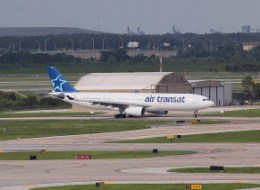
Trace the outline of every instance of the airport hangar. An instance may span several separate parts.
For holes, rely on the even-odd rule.
[[[216,106],[224,106],[228,105],[232,100],[232,85],[230,82],[226,82],[210,80],[192,80],[188,81],[185,76],[177,73],[169,72],[130,72],[128,73],[93,73],[85,75],[79,79],[79,81],[75,84],[75,88],[82,92],[121,92],[152,93],[190,93],[203,95],[210,98],[214,102]],[[83,109],[76,105],[73,105],[73,110],[78,111]]]

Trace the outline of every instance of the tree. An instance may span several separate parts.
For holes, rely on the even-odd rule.
[[[99,59],[101,61],[107,61],[110,56],[113,56],[113,53],[110,51],[101,51],[101,55]]]
[[[254,88],[255,96],[255,98],[257,101],[260,97],[260,83],[255,83]]]
[[[131,58],[127,55],[127,51],[121,48],[116,50],[115,51],[115,56],[117,60],[117,62],[118,62],[124,61],[129,59]]]
[[[243,79],[242,80],[242,84],[243,92],[244,92],[248,93],[250,98],[250,102],[252,103],[252,100],[255,96],[254,88],[255,84],[255,82],[252,78],[251,76],[247,76]]]
[[[252,78],[251,76],[246,76],[243,80],[242,78],[242,83],[243,91],[246,92],[251,92],[253,89],[253,87],[255,83]]]
[[[115,57],[117,63],[118,62],[124,61],[129,59],[131,58],[127,55],[127,51],[123,49],[117,49],[113,51],[103,51],[101,52],[100,61],[107,61],[111,60],[111,56],[114,60]]]

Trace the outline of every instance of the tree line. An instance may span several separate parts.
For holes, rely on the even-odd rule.
[[[50,98],[52,97],[43,97],[32,94],[25,96],[21,96],[21,95],[14,92],[6,92],[0,91],[0,110],[13,110],[26,109],[45,108],[65,107],[66,108],[70,107],[71,106],[61,100]]]
[[[241,33],[223,34],[195,34],[191,33],[179,34],[147,35],[138,35],[116,34],[101,33],[99,34],[82,34],[60,35],[35,36],[29,37],[0,37],[0,49],[5,52],[10,51],[16,52],[25,51],[32,51],[36,52],[49,51],[72,50],[112,50],[120,48],[127,49],[127,43],[135,41],[139,43],[139,48],[149,50],[174,50],[184,52],[209,52],[220,51],[227,48],[241,46],[245,42],[260,41],[260,34],[258,33],[245,34]]]
[[[26,68],[39,65],[56,64],[71,65],[71,67],[86,66],[90,67],[92,66],[97,68],[102,67],[109,63],[110,67],[108,71],[105,70],[101,72],[113,72],[113,68],[120,64],[124,64],[126,68],[134,64],[140,65],[140,71],[142,66],[150,67],[159,63],[159,59],[157,55],[153,54],[149,57],[139,54],[135,56],[131,57],[127,54],[127,50],[121,48],[119,49],[102,51],[99,60],[91,58],[88,59],[78,58],[68,54],[63,53],[53,54],[55,55],[40,53],[18,52],[14,53],[10,52],[0,56],[0,64],[2,69],[11,68],[13,64],[18,68],[22,66]],[[177,70],[170,64],[182,63],[183,68],[185,66],[185,70],[192,70],[199,71],[198,68],[204,64],[208,65],[208,70],[204,69],[200,71],[217,71],[238,72],[260,72],[260,47],[256,47],[250,51],[244,51],[238,47],[236,48],[231,48],[222,50],[218,52],[208,53],[210,52],[197,52],[193,51],[181,53],[173,57],[162,58],[165,65],[170,65],[166,68]],[[98,72],[92,69],[89,72]],[[126,70],[122,70],[123,73]]]
[[[81,58],[77,58],[71,55],[68,55],[64,53],[60,53],[52,55],[50,54],[38,53],[20,52],[15,53],[11,52],[10,52],[0,56],[0,65],[1,63],[6,64],[19,64],[24,63],[22,64],[31,63],[47,64],[50,63],[76,63],[81,61]]]

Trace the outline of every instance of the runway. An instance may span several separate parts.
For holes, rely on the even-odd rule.
[[[26,189],[39,186],[44,186],[93,183],[97,181],[106,181],[109,183],[225,183],[260,183],[260,174],[228,174],[224,173],[212,174],[196,174],[170,173],[166,172],[168,169],[176,167],[191,167],[216,165],[231,166],[260,166],[260,143],[252,143],[248,144],[244,143],[187,143],[179,144],[175,143],[167,144],[135,144],[105,143],[105,141],[160,136],[171,134],[180,134],[182,135],[244,130],[260,130],[259,118],[250,119],[232,118],[234,122],[227,124],[199,125],[190,125],[176,126],[156,127],[142,130],[122,132],[114,132],[94,134],[77,135],[62,137],[53,137],[4,141],[0,141],[0,149],[7,151],[28,151],[44,149],[56,151],[59,150],[130,150],[152,150],[154,148],[161,150],[189,150],[196,151],[197,154],[172,156],[153,158],[114,159],[112,160],[105,159],[97,160],[68,160],[46,161],[34,160],[36,161],[0,161],[0,189]]]

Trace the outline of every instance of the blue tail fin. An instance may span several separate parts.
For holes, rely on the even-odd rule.
[[[77,92],[77,90],[70,85],[64,78],[62,74],[55,68],[57,67],[49,66],[47,68],[49,76],[51,80],[52,85],[56,93],[57,92]]]

